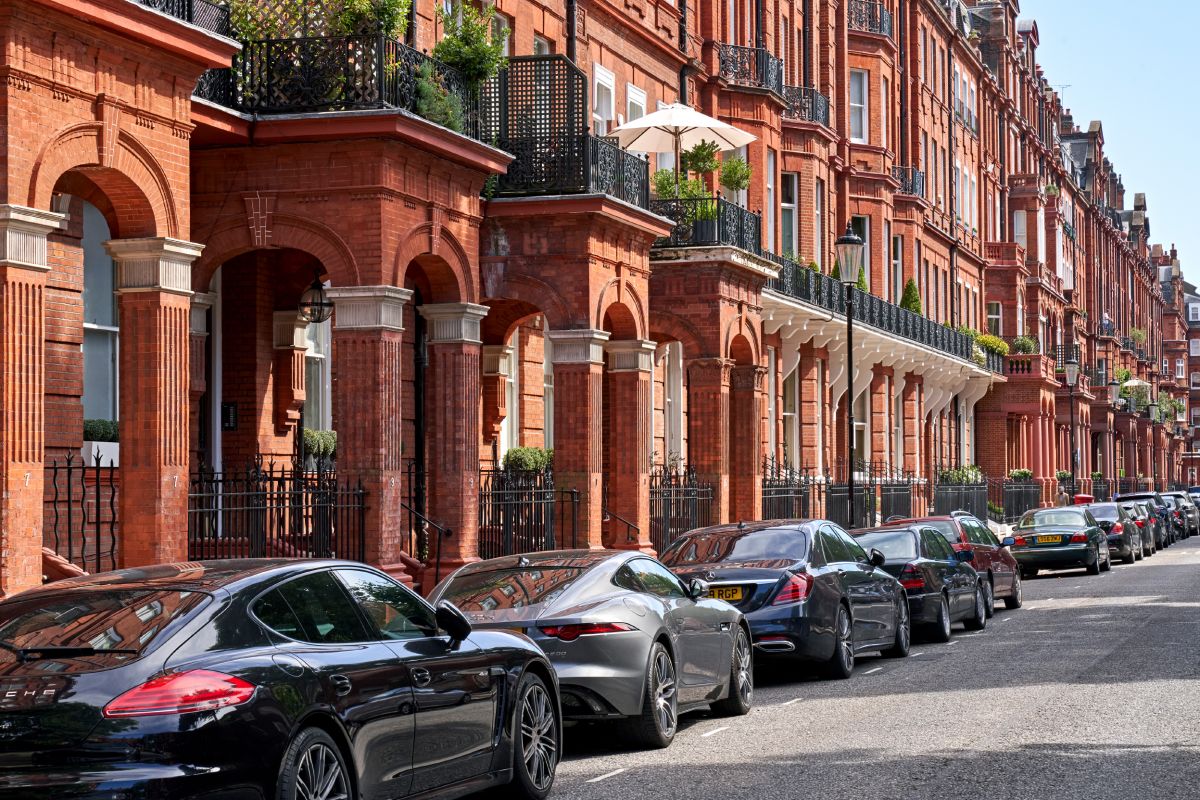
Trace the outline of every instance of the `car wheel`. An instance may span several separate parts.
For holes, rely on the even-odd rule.
[[[325,732],[317,728],[305,728],[291,741],[283,757],[276,792],[277,800],[349,800],[352,795],[351,779],[339,749],[331,737]]]
[[[1039,573],[1039,570],[1035,568],[1022,568],[1020,571],[1022,578],[1026,580],[1036,578]]]
[[[994,588],[990,576],[984,583],[984,605],[985,613],[987,618],[993,618],[995,611],[995,603]]]
[[[641,714],[626,721],[629,738],[647,748],[661,749],[670,746],[676,732],[678,706],[676,673],[674,663],[669,653],[661,643],[655,642],[651,650],[646,681],[646,693]]]
[[[1104,554],[1104,561],[1102,567],[1101,566],[1102,571],[1110,571],[1112,568],[1111,555],[1111,551],[1106,546]]]
[[[911,624],[908,600],[903,594],[897,602],[896,613],[896,624],[897,628],[894,643],[892,647],[882,651],[882,656],[890,658],[902,658],[908,656],[911,644]]]
[[[725,699],[712,704],[712,710],[717,714],[723,716],[741,716],[749,713],[753,703],[753,661],[751,644],[745,630],[739,625],[734,639],[728,693]]]
[[[1005,605],[1006,609],[1013,610],[1020,608],[1023,603],[1023,590],[1021,577],[1019,573],[1013,575],[1013,585],[1009,596],[1005,598]]]
[[[977,585],[975,595],[975,604],[973,616],[964,620],[964,625],[967,630],[974,631],[980,631],[985,628],[987,618],[984,601],[985,592],[981,585]]]
[[[1092,558],[1086,567],[1088,574],[1095,575],[1099,575],[1101,571],[1101,564],[1098,549],[1092,547],[1091,554]]]
[[[938,613],[935,622],[931,625],[929,631],[930,637],[934,642],[944,643],[950,641],[951,637],[951,619],[948,601],[944,594],[939,597]]]
[[[835,637],[834,651],[826,665],[826,673],[829,677],[837,679],[845,679],[850,677],[853,671],[855,660],[852,623],[849,611],[845,606],[839,605],[834,630]]]
[[[534,673],[526,673],[518,690],[516,711],[517,731],[513,756],[513,778],[506,796],[514,796],[526,800],[542,800],[547,797],[553,784],[561,749],[560,719],[551,696],[543,680]]]
[[[1128,554],[1122,558],[1122,562],[1127,565],[1135,563],[1137,559],[1136,550],[1131,542],[1128,548]]]

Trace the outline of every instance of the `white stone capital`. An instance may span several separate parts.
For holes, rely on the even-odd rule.
[[[512,358],[514,347],[507,345],[484,345],[482,349],[481,357],[483,374],[487,376],[501,376],[506,377],[512,375]]]
[[[413,291],[393,286],[392,285],[330,287],[327,292],[335,307],[334,328],[338,330],[382,330],[403,331],[403,307],[412,297]]]
[[[286,310],[273,312],[273,344],[275,349],[307,349],[306,333],[309,323],[299,316],[298,310]]]
[[[66,215],[18,205],[0,204],[0,266],[45,271],[49,271],[47,235],[65,226]]]
[[[557,364],[603,364],[605,346],[611,335],[608,331],[593,329],[573,329],[571,330],[551,330],[546,333],[552,343],[552,363]]]
[[[105,247],[117,266],[117,291],[123,293],[131,292],[164,291],[179,294],[191,295],[191,264],[200,256],[204,245],[166,237],[136,239],[114,239],[105,243]]]
[[[431,344],[458,343],[481,343],[480,323],[490,309],[486,306],[469,303],[422,304],[417,310],[429,324],[427,341]]]
[[[649,372],[653,370],[653,359],[656,348],[656,343],[649,340],[623,340],[607,342],[606,348],[609,357],[608,368],[609,373],[626,372]]]
[[[190,332],[195,335],[205,335],[209,333],[207,313],[216,302],[217,297],[216,293],[193,293],[190,312]]]

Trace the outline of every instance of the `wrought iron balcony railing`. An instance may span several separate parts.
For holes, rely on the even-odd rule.
[[[816,123],[829,127],[830,123],[830,116],[829,99],[814,88],[806,87],[783,86],[783,95],[787,103],[782,113],[782,117]]]
[[[153,9],[219,35],[230,36],[230,12],[227,6],[208,0],[136,0],[139,4]]]
[[[781,95],[784,93],[782,60],[774,56],[764,48],[748,47],[722,43],[718,43],[719,72],[721,77],[735,84],[772,90]]]
[[[1055,345],[1052,352],[1048,353],[1055,362],[1057,370],[1065,368],[1066,363],[1073,360],[1078,364],[1080,360],[1080,349],[1078,345]]]
[[[892,37],[893,33],[893,18],[891,13],[881,2],[871,2],[867,0],[850,0],[848,8],[848,24],[850,29]]]
[[[675,221],[675,226],[670,236],[655,241],[655,247],[715,246],[722,245],[736,247],[758,255],[762,254],[761,241],[761,216],[719,197],[689,199],[661,199],[649,201],[650,211]]]
[[[974,362],[975,346],[971,337],[853,287],[854,299],[854,319],[879,330],[964,360]],[[770,253],[762,254],[780,266],[779,276],[768,281],[767,288],[780,294],[806,301],[832,312],[844,315],[846,311],[845,288],[841,282],[829,276]],[[984,365],[994,373],[1003,374],[1005,367],[1005,358],[997,354],[985,352]]]
[[[892,166],[892,177],[900,183],[899,193],[921,197],[925,197],[925,174],[914,167]]]
[[[1133,352],[1135,348],[1134,340],[1130,337],[1124,335],[1121,339],[1120,349],[1127,351]]]

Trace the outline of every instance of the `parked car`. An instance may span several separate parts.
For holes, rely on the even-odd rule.
[[[1130,516],[1135,526],[1139,529],[1141,536],[1141,554],[1144,559],[1153,556],[1157,550],[1156,541],[1157,520],[1144,503],[1130,501],[1117,503]]]
[[[574,719],[621,721],[628,738],[646,747],[668,747],[676,734],[679,714],[709,706],[720,715],[748,714],[753,700],[753,659],[749,628],[740,610],[712,596],[704,580],[682,581],[659,561],[640,552],[575,550],[546,552],[497,558],[469,564],[455,571],[436,587],[430,598],[454,602],[479,629],[504,629],[525,634],[544,650],[555,667],[561,685],[564,716]]]
[[[1136,501],[1144,503],[1157,520],[1157,530],[1156,549],[1163,549],[1170,546],[1176,539],[1174,527],[1169,518],[1169,511],[1162,497],[1156,492],[1135,492],[1116,495],[1114,500],[1119,502]]]
[[[1106,535],[1110,554],[1114,554],[1126,564],[1131,564],[1142,557],[1144,541],[1148,537],[1143,528],[1138,527],[1133,517],[1117,503],[1093,503],[1080,506],[1090,512]]]
[[[1040,569],[1050,568],[1055,569],[1084,566],[1090,574],[1098,574],[1111,568],[1107,537],[1087,508],[1069,506],[1026,511],[1013,530],[1011,549],[1026,578],[1035,577]]]
[[[452,796],[512,781],[508,795],[543,799],[551,790],[560,753],[561,731],[557,682],[547,657],[527,639],[503,631],[476,631],[452,604],[432,605],[384,574],[362,564],[336,561],[246,560],[144,567],[56,582],[0,601],[0,759],[0,796],[7,798],[85,797],[234,798],[400,797],[436,793]]]
[[[928,526],[937,530],[956,552],[968,551],[972,553],[971,564],[985,580],[985,606],[989,618],[993,615],[995,598],[1002,598],[1007,609],[1019,609],[1023,602],[1020,569],[1014,557],[995,535],[986,524],[970,514],[957,513],[947,516],[934,516],[888,521],[885,525],[907,526],[916,525]]]
[[[1184,525],[1184,539],[1200,532],[1200,511],[1187,491],[1170,491],[1161,493],[1164,499],[1170,504],[1174,503],[1175,509],[1181,515]]]
[[[867,550],[873,548],[884,554],[885,560],[882,569],[897,578],[907,595],[912,625],[922,625],[936,642],[948,642],[951,636],[951,624],[962,620],[967,630],[983,630],[988,617],[985,607],[985,578],[970,565],[975,556],[971,549],[955,551],[939,531],[930,526],[918,523],[907,526],[890,525],[886,527],[851,532],[860,545]]]
[[[1167,517],[1173,530],[1176,541],[1187,538],[1190,534],[1190,521],[1182,500],[1176,496],[1163,493],[1162,497],[1167,509]]]
[[[756,651],[761,655],[788,656],[819,662],[830,677],[846,678],[851,675],[857,653],[881,650],[886,657],[906,657],[912,639],[909,607],[902,587],[894,577],[881,569],[886,557],[877,551],[867,552],[837,524],[820,519],[742,523],[694,530],[679,538],[662,556],[663,561],[686,580],[701,578],[709,582],[711,592],[728,600],[745,613]]]

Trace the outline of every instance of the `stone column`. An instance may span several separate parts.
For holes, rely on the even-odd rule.
[[[0,596],[8,596],[42,584],[44,450],[45,310],[46,274],[49,270],[47,236],[65,225],[65,215],[14,205],[0,205],[0,555]]]
[[[607,445],[609,454],[608,505],[609,510],[637,527],[637,535],[632,537],[624,526],[610,524],[605,532],[605,546],[618,549],[640,549],[651,552],[649,502],[649,478],[653,397],[653,361],[655,342],[643,340],[608,342],[608,367],[612,404],[609,410],[609,433]]]
[[[698,482],[713,486],[713,500],[710,522],[715,525],[731,521],[729,450],[730,383],[733,361],[722,358],[696,358],[688,363],[688,388],[689,466],[694,467]]]
[[[892,463],[889,443],[892,435],[893,427],[889,424],[890,400],[889,383],[888,379],[891,375],[891,368],[876,364],[872,368],[870,386],[870,425],[871,451],[867,460],[884,463],[891,467]]]
[[[762,514],[762,447],[761,422],[764,415],[766,370],[758,365],[734,366],[730,373],[730,431],[728,436],[729,458],[729,520],[758,520]]]
[[[514,367],[512,363],[513,347],[506,345],[484,345],[482,349],[482,375],[481,390],[482,396],[481,445],[487,445],[496,442],[501,432],[501,426],[508,413],[506,393],[506,385]]]
[[[333,428],[338,431],[338,471],[351,481],[361,481],[366,492],[365,545],[364,560],[403,580],[412,581],[420,554],[413,545],[402,512],[404,466],[402,433],[402,365],[403,309],[413,292],[392,286],[331,287],[327,292],[335,305],[332,339],[333,403]]]
[[[604,348],[610,334],[600,329],[548,330],[552,346],[554,377],[554,468],[556,487],[578,490],[580,499],[575,545],[579,547],[603,548],[602,446]],[[615,519],[611,524],[617,528],[625,528]]]
[[[820,428],[821,417],[820,409],[827,406],[824,400],[818,396],[820,384],[817,367],[818,363],[811,344],[805,344],[800,347],[800,356],[796,369],[798,374],[799,396],[797,407],[797,423],[800,427],[799,448],[792,454],[795,460],[791,466],[798,468],[811,468],[816,471],[826,463],[823,452],[827,441],[826,431]]]
[[[274,419],[276,430],[282,434],[292,431],[298,431],[301,426],[301,413],[306,397],[305,390],[305,358],[307,350],[307,321],[303,320],[295,310],[273,312],[274,380]]]
[[[464,564],[478,559],[479,447],[481,436],[481,353],[480,322],[488,313],[488,307],[469,303],[422,304],[417,310],[427,322],[429,363],[427,384],[429,429],[426,435],[428,472],[428,517],[452,531],[442,542],[439,563],[427,565],[423,586],[431,590],[435,580]],[[436,549],[430,553],[431,563],[437,556]]]
[[[190,470],[195,471],[204,460],[211,463],[202,447],[202,437],[206,432],[201,431],[202,410],[201,404],[207,391],[206,365],[207,347],[209,336],[209,312],[216,300],[216,295],[208,293],[195,293],[192,297],[190,313],[189,346],[190,375],[189,380],[189,412],[191,459]]]
[[[120,333],[119,399],[121,455],[121,486],[119,502],[119,561],[122,568],[187,560],[187,500],[189,471],[190,417],[189,411],[190,371],[191,264],[201,253],[202,245],[168,238],[112,239],[105,245],[116,266]]]

